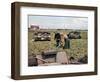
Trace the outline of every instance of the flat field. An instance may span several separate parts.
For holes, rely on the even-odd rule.
[[[35,32],[37,31],[32,31],[28,30],[28,55],[31,55],[32,53],[36,54],[34,55],[41,54],[41,52],[51,50],[61,51],[65,51],[69,57],[75,57],[73,58],[78,59],[85,56],[88,56],[87,52],[88,54],[88,44],[87,40],[88,42],[87,38],[88,40],[87,35],[87,30],[74,30],[79,32],[80,32],[80,34],[82,38],[80,39],[70,39],[70,49],[57,48],[56,45],[56,41],[54,39],[55,32],[64,33],[68,34],[69,32],[73,31],[73,30],[63,29],[65,30],[61,29],[54,29],[56,30],[52,29],[47,29],[49,30],[45,29],[41,31],[43,31],[46,32],[44,31],[52,33],[51,34],[51,41],[33,41],[34,33]]]

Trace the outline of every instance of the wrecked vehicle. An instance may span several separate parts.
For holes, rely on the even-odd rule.
[[[77,31],[72,31],[71,33],[70,31],[68,35],[67,33],[68,38],[71,39],[81,39],[81,34],[80,36],[81,33]]]
[[[33,37],[34,41],[50,41],[51,39],[51,34],[48,32],[37,32],[33,34]]]

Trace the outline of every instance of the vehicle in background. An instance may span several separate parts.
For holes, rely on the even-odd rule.
[[[48,32],[37,32],[33,34],[33,37],[34,41],[50,41],[51,39],[51,34]]]
[[[81,37],[80,32],[76,31],[72,31],[71,33],[70,31],[68,35],[67,33],[68,38],[71,39],[81,39]]]

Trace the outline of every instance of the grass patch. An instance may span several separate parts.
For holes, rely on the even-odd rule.
[[[46,50],[53,50],[62,51],[66,51],[66,53],[70,56],[74,56],[72,57],[79,58],[85,56],[83,55],[88,55],[87,52],[88,54],[87,47],[88,43],[87,42],[87,31],[80,31],[81,33],[81,37],[83,38],[79,39],[71,39],[70,42],[70,47],[71,45],[70,49],[56,48],[55,43],[56,45],[55,39],[54,41],[54,36],[55,32],[64,32],[65,33],[66,31],[67,34],[71,31],[73,30],[59,30],[61,29],[57,30],[51,30],[53,29],[49,30],[45,30],[48,31],[51,33],[51,41],[32,41],[34,34],[33,36],[34,31],[28,31],[28,55],[32,54],[33,52],[36,56],[38,54],[42,54],[40,53]]]

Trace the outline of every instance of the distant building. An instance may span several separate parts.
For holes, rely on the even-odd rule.
[[[31,25],[29,29],[32,30],[38,30],[39,28],[39,26],[37,25]]]

